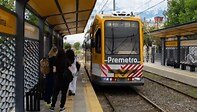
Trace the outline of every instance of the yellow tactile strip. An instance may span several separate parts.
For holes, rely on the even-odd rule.
[[[99,102],[92,86],[89,80],[88,79],[87,75],[83,72],[85,74],[81,74],[82,76],[85,80],[86,81],[82,81],[83,84],[84,98],[85,99],[87,112],[103,112],[102,108]],[[65,103],[66,111],[67,112],[74,112],[74,97],[76,96],[67,96],[66,105]]]
[[[103,112],[102,108],[100,104],[94,91],[90,82],[88,80],[86,84],[84,84],[84,91],[85,95],[86,103],[88,107],[87,106],[88,112]]]
[[[73,111],[74,97],[72,96],[67,96],[66,105],[65,103],[66,111],[67,112],[73,112]]]
[[[84,92],[86,103],[87,112],[103,112],[102,108],[93,89],[91,84],[88,80],[86,84],[84,84]],[[68,96],[65,106],[66,108],[66,112],[73,112],[74,98],[73,96]]]

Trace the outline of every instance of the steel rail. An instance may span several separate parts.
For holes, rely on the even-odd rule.
[[[155,103],[149,99],[141,93],[139,92],[135,89],[134,90],[135,92],[149,103],[159,110],[159,111],[163,112],[167,112]]]
[[[155,80],[144,76],[144,78],[145,78],[151,81],[159,84],[163,86],[173,90],[186,96],[196,100],[197,98],[188,94],[181,91],[173,88],[169,86]]]
[[[108,102],[111,107],[113,111],[113,112],[117,112],[115,110],[115,108],[105,93],[103,93],[104,96]]]

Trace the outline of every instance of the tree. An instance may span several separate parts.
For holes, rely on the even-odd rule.
[[[169,0],[168,7],[168,11],[166,12],[167,18],[167,22],[164,24],[167,26],[171,26],[185,23],[195,21],[197,21],[197,4],[196,0],[171,0],[170,2]]]
[[[14,4],[15,0],[0,0],[0,5],[1,5],[7,8],[12,11],[16,10],[15,9],[15,5]]]
[[[64,44],[64,48],[67,49],[71,46],[71,45],[72,44],[68,43],[65,42]]]
[[[73,46],[76,50],[79,50],[80,44],[79,42],[75,42]]]
[[[0,35],[0,46],[4,41],[4,40]]]
[[[15,11],[15,0],[0,0],[0,5],[1,5],[12,11]],[[36,16],[30,11],[26,9],[25,12],[25,18],[36,25],[38,24],[38,20],[37,16]]]
[[[36,16],[30,11],[26,9],[25,12],[25,18],[36,25],[38,24],[38,17]]]

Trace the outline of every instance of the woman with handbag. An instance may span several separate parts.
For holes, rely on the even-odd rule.
[[[55,78],[54,79],[55,73],[55,71],[54,70],[56,57],[58,50],[54,45],[49,52],[48,55],[49,68],[49,72],[50,73],[46,74],[45,79],[46,84],[45,84],[44,99],[46,105],[49,106],[50,106],[51,102],[51,98],[53,93],[54,86],[54,82]]]
[[[65,110],[64,104],[65,106],[67,92],[69,85],[69,84],[73,79],[73,78],[72,74],[68,68],[74,61],[75,60],[70,60],[70,58],[68,56],[67,57],[65,52],[61,47],[58,51],[58,53],[56,59],[56,76],[57,74],[55,86],[52,99],[52,103],[50,109],[52,111],[54,111],[55,106],[57,99],[57,97],[60,91],[61,91],[60,112]]]

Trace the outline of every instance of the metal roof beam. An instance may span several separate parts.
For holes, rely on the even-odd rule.
[[[44,18],[50,18],[48,17],[58,16],[62,14],[51,14],[53,15],[44,16]],[[91,9],[85,9],[87,10],[81,10],[77,12],[79,13],[84,12],[91,11]],[[76,11],[74,11],[72,12],[62,13],[63,15],[76,13]]]
[[[68,29],[56,29],[58,30],[54,30],[58,32],[63,31]],[[70,27],[72,28],[68,28],[71,29],[75,29],[77,27]],[[81,28],[86,26],[78,26],[78,28]]]
[[[63,19],[63,21],[64,21],[66,26],[69,33],[70,35],[71,33],[69,29],[68,25],[63,14],[62,10],[58,1],[59,0],[55,0],[56,5]]]
[[[26,8],[39,18],[44,19],[44,18],[40,16],[38,12],[33,9],[28,3],[26,6]]]
[[[59,25],[66,24],[64,23],[61,23],[52,25],[54,27],[58,26]],[[72,22],[67,22],[67,24],[74,23],[76,23],[78,21],[70,21]],[[78,22],[83,22],[88,20],[79,20]]]
[[[78,30],[78,12],[79,4],[79,0],[76,0],[76,34]]]

